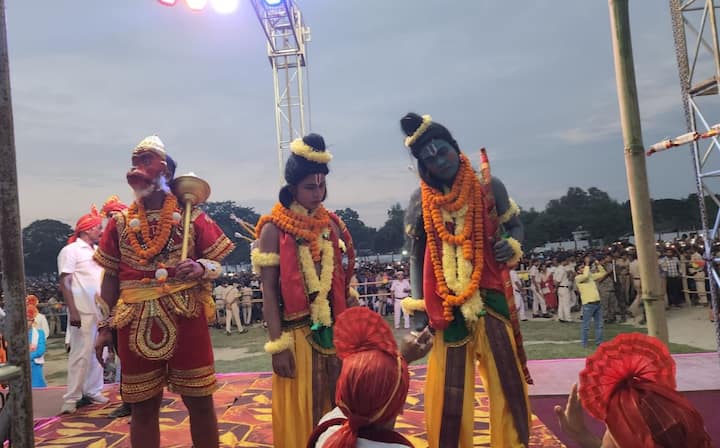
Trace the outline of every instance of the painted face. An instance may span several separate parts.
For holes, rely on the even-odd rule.
[[[427,168],[431,175],[436,178],[443,181],[448,181],[454,179],[459,167],[459,159],[458,154],[454,147],[444,140],[437,139],[433,139],[425,146],[420,151],[419,158]]]
[[[305,177],[300,182],[294,189],[295,200],[304,207],[309,210],[314,210],[320,206],[326,194],[326,182],[324,174],[313,174]]]
[[[132,155],[132,167],[126,176],[128,183],[134,191],[143,191],[152,188],[161,174],[164,174],[167,168],[167,164],[162,160],[160,156],[150,151],[145,151]]]

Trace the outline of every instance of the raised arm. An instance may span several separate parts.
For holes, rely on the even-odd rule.
[[[411,197],[405,216],[405,230],[410,257],[410,266],[409,279],[411,287],[411,297],[414,299],[423,299],[423,268],[426,245],[426,236],[424,228],[422,213],[421,194],[420,189],[417,189]],[[428,318],[426,312],[417,309],[413,314],[414,327],[417,331],[421,331],[428,326]]]

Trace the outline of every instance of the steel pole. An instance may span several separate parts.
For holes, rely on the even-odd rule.
[[[645,306],[649,334],[660,339],[667,344],[669,339],[665,310],[664,294],[661,287],[657,255],[655,247],[654,233],[644,147],[642,140],[642,135],[630,31],[628,0],[609,0],[611,31],[619,105],[623,138],[627,178],[633,225],[640,270],[641,284],[641,297]]]
[[[25,303],[25,284],[21,228],[20,221],[11,95],[5,11],[5,0],[0,0],[0,211],[0,265],[3,271],[2,286],[4,292],[6,317],[3,333],[7,343],[8,363],[20,367],[22,375],[9,381],[10,393],[11,433],[12,445],[18,447],[34,447],[29,353]]]

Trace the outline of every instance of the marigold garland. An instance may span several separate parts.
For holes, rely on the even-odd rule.
[[[173,215],[176,211],[178,203],[176,197],[171,194],[166,194],[160,216],[155,238],[151,238],[150,231],[150,227],[142,200],[138,200],[133,203],[128,210],[128,222],[137,219],[140,224],[139,232],[141,233],[145,247],[144,249],[138,239],[137,232],[132,229],[128,234],[129,241],[134,251],[141,259],[141,264],[146,264],[154,257],[159,254],[168,242],[174,224]]]
[[[443,301],[444,317],[448,322],[454,319],[452,309],[456,306],[462,306],[478,292],[484,264],[483,217],[483,208],[482,187],[466,155],[460,154],[460,163],[457,176],[449,192],[444,194],[421,181],[422,206],[424,226],[428,240],[428,248],[438,286],[438,292]],[[456,227],[452,233],[447,229],[447,213],[457,216]]]
[[[310,246],[310,251],[314,262],[319,262],[321,258],[320,251],[319,236],[326,232],[330,225],[330,217],[327,211],[322,205],[310,213],[303,207],[296,203],[292,204],[290,209],[284,207],[281,203],[277,203],[273,208],[270,214],[261,217],[256,226],[255,232],[258,239],[259,239],[262,227],[269,222],[271,222],[284,232],[293,235],[297,239],[305,240]]]
[[[320,236],[323,241],[318,243],[321,247],[322,258],[319,277],[309,249],[307,245],[298,245],[298,255],[306,289],[309,297],[317,292],[314,299],[310,305],[311,319],[314,324],[321,324],[326,327],[331,327],[333,322],[328,297],[330,291],[332,287],[332,281],[334,269],[334,250],[332,242]]]

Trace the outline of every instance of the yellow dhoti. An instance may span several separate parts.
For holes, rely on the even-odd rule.
[[[295,378],[287,378],[272,374],[272,409],[273,431],[273,446],[277,448],[305,448],[310,435],[315,425],[314,419],[318,419],[323,416],[313,416],[314,400],[317,406],[317,398],[313,393],[313,348],[308,339],[311,333],[309,325],[291,330],[294,340]],[[317,393],[323,397],[322,414],[329,412],[333,408],[328,395]]]
[[[489,398],[490,447],[523,447],[517,432],[501,383],[500,378],[485,329],[485,317],[480,317],[476,323],[469,340],[464,344],[465,358],[463,400],[456,406],[462,406],[462,414],[460,426],[459,448],[470,448],[477,444],[489,442],[485,436],[479,436],[478,440],[474,440],[475,400],[475,363]],[[454,344],[448,344],[443,340],[443,331],[438,331],[434,337],[433,346],[429,356],[425,394],[425,412],[429,447],[439,448],[444,405],[447,359],[447,350]],[[522,371],[517,355],[511,326],[507,322],[505,326],[511,343],[507,350],[513,350],[516,367],[522,376]],[[524,400],[530,410],[526,383],[522,382]],[[529,428],[531,415],[528,411],[527,422]],[[445,446],[440,448],[453,448]]]

